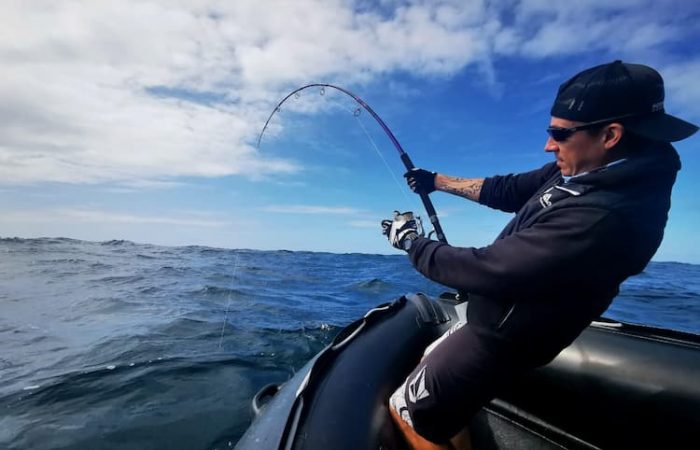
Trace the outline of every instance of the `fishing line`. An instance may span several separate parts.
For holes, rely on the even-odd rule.
[[[313,83],[303,86],[292,91],[278,103],[268,117],[261,131],[257,141],[257,147],[260,147],[261,140],[273,116],[280,111],[281,105],[292,96],[296,99],[300,98],[300,92],[306,89],[316,87],[320,88],[320,94],[325,96],[326,88],[330,88],[340,92],[350,97],[371,115],[389,138],[399,154],[401,160],[408,171],[413,170],[415,166],[390,129],[372,108],[362,99],[346,89],[330,84]],[[437,238],[440,242],[447,243],[447,241],[441,226],[434,207],[427,193],[419,193],[422,202]],[[396,184],[400,187],[400,184],[383,157],[380,152],[378,153],[390,172]],[[361,123],[364,133],[369,137],[376,151],[377,147],[371,138],[362,123]],[[353,114],[357,118],[361,109],[357,108]],[[401,188],[401,192],[405,195],[405,191]]]
[[[394,182],[397,188],[408,204],[409,204],[416,210],[420,209],[414,197],[409,197],[405,189],[405,185],[402,185],[386,159],[364,124],[361,119],[361,108],[356,108],[353,110],[343,103],[341,99],[336,98],[333,96],[326,95],[325,90],[321,89],[319,95],[324,96],[331,105],[342,109],[354,117],[362,131],[369,141],[371,146],[378,156]],[[292,97],[296,101],[302,97],[298,91]],[[280,112],[279,106],[275,112]]]
[[[395,184],[408,203],[414,206],[417,206],[414,196],[413,198],[408,196],[404,186],[400,182],[396,175],[381,152],[377,145],[370,135],[368,131],[360,119],[360,114],[353,114],[357,122],[369,140],[372,146],[379,157],[382,161],[385,167],[388,171],[395,183]],[[359,111],[359,107],[358,109],[355,111]],[[413,209],[419,209],[418,207]]]
[[[224,319],[222,326],[221,334],[220,339],[219,348],[222,348],[223,339],[224,335],[225,327],[227,323],[227,319],[231,301],[232,292],[234,284],[236,272],[238,268],[239,257],[239,253],[236,253],[236,257],[234,262],[234,266],[232,274],[232,280],[230,285]]]
[[[384,165],[384,166],[390,175],[399,191],[404,197],[407,203],[411,204],[413,206],[417,206],[416,210],[420,208],[416,202],[415,197],[409,197],[406,191],[405,186],[400,183],[399,179],[394,172],[378,146],[361,119],[361,108],[357,108],[352,110],[340,100],[325,96],[329,99],[328,101],[343,109],[352,115],[369,141],[372,147]],[[299,99],[297,92],[295,99]]]

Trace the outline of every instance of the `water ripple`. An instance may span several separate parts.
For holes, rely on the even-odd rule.
[[[445,290],[418,275],[404,256],[215,249],[207,247],[161,247],[117,240],[94,243],[61,238],[41,239],[0,238],[0,271],[3,281],[0,324],[0,449],[118,449],[124,448],[157,449],[223,448],[239,438],[250,421],[250,398],[263,384],[285,381],[310,358],[331,341],[339,329],[378,304],[418,290],[435,296]],[[618,319],[700,333],[700,265],[653,262],[644,273],[627,281],[607,314]]]

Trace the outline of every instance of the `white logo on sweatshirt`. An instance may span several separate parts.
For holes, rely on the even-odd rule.
[[[552,205],[551,200],[552,194],[550,193],[545,193],[539,199],[542,206],[544,208],[550,207]]]

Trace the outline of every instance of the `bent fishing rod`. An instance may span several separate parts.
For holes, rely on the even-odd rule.
[[[262,137],[268,126],[271,119],[280,109],[283,103],[293,96],[298,96],[299,92],[311,88],[316,87],[321,89],[321,95],[324,95],[326,88],[330,88],[338,91],[350,97],[370,114],[381,127],[387,135],[398,152],[401,160],[408,171],[414,170],[415,166],[409,156],[404,150],[390,129],[375,111],[363,100],[353,93],[345,89],[331,84],[313,83],[301,87],[294,90],[281,100],[273,110],[266,121],[264,126],[258,138],[257,147],[259,148]],[[447,241],[439,221],[437,214],[428,194],[424,193],[419,193],[422,203],[427,212],[437,238],[440,242],[447,243]]]

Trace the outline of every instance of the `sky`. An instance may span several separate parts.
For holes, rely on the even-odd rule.
[[[700,124],[700,3],[693,0],[583,0],[557,3],[548,0],[380,1],[323,0],[149,1],[2,1],[0,9],[0,237],[62,237],[98,241],[122,239],[151,244],[397,254],[380,234],[379,222],[396,210],[413,210],[425,216],[420,200],[404,185],[398,153],[376,123],[349,98],[331,90],[308,89],[284,104],[256,146],[262,127],[278,101],[294,89],[310,83],[333,83],[359,95],[382,117],[417,166],[454,176],[479,177],[533,170],[554,159],[543,150],[550,107],[559,84],[584,68],[618,59],[651,65],[666,79],[666,112]],[[684,164],[674,190],[666,237],[654,260],[700,263],[700,135],[676,144]],[[431,195],[448,240],[455,246],[487,246],[512,216],[442,193]]]

